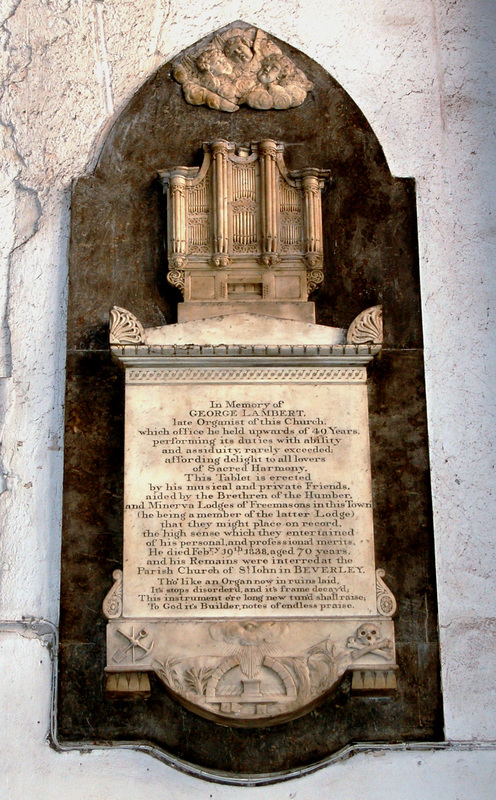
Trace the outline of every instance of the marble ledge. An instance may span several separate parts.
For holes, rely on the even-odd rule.
[[[239,365],[241,359],[245,366],[296,366],[300,363],[306,366],[311,362],[314,366],[330,366],[345,365],[356,366],[368,364],[381,351],[381,345],[370,344],[354,345],[347,344],[327,345],[181,345],[129,345],[111,345],[111,353],[118,361],[126,366],[150,366],[159,367],[207,364],[220,366]]]

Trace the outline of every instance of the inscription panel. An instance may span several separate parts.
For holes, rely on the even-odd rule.
[[[198,369],[183,371],[182,381],[176,370],[129,370],[126,392],[126,439],[123,613],[130,617],[191,619],[233,617],[342,617],[376,614],[375,571],[365,369],[316,369],[266,370],[271,379],[260,384],[260,369],[226,370]]]

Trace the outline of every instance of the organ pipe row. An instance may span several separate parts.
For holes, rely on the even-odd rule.
[[[253,290],[253,294],[271,295],[272,299],[289,299],[306,300],[308,295],[323,278],[322,263],[323,253],[322,192],[330,172],[316,168],[288,171],[283,158],[284,145],[271,139],[265,139],[246,147],[220,139],[204,145],[204,159],[201,167],[175,167],[159,174],[168,192],[168,229],[169,281],[177,285],[184,285],[191,298],[225,299],[227,282],[234,287],[232,294],[247,295],[246,286],[264,287]],[[229,269],[229,277],[218,275],[213,282],[205,277],[208,272]],[[276,278],[262,277],[267,269],[276,269]]]

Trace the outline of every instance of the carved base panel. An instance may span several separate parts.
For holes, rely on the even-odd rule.
[[[302,714],[336,686],[347,670],[353,671],[352,691],[364,694],[390,694],[396,688],[394,629],[393,621],[380,616],[334,620],[264,620],[172,621],[122,618],[109,621],[107,629],[108,678],[107,691],[118,695],[147,692],[146,671],[153,671],[180,702],[202,715],[232,724],[249,725],[271,724]]]

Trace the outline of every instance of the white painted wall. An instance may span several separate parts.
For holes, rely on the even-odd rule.
[[[494,678],[495,593],[494,578],[494,404],[495,215],[496,151],[494,144],[496,13],[492,0],[339,0],[230,1],[122,0],[2,0],[0,132],[3,142],[0,177],[0,316],[5,318],[0,332],[2,427],[0,498],[2,529],[0,543],[1,618],[8,622],[39,617],[57,623],[60,538],[65,319],[70,180],[90,169],[112,121],[144,80],[165,60],[207,33],[238,18],[259,25],[314,57],[344,86],[368,118],[384,148],[393,174],[416,177],[417,189],[446,730],[450,748],[365,753],[296,780],[270,787],[240,788],[214,785],[182,774],[142,753],[120,750],[57,753],[49,747],[51,664],[45,639],[31,629],[6,624],[0,628],[0,738],[2,757],[0,798],[104,800],[157,797],[196,800],[245,797],[265,799],[332,797],[366,800],[387,796],[402,799],[493,800],[496,795],[496,682]]]

